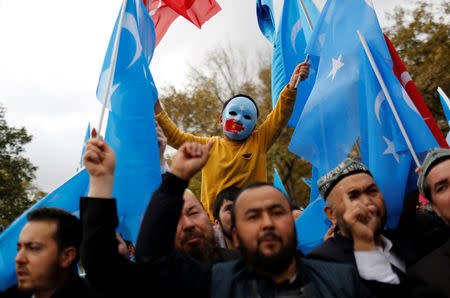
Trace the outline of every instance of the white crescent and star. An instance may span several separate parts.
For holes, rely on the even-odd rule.
[[[139,34],[137,24],[137,22],[135,18],[132,14],[127,12],[124,16],[123,24],[122,28],[128,30],[133,36],[135,40],[136,46],[136,51],[132,60],[128,66],[127,68],[130,68],[137,60],[141,55],[143,50],[142,46],[140,42]]]
[[[401,88],[403,98],[405,102],[409,107],[412,110],[420,117],[422,118],[422,117],[416,107],[407,93],[404,88]]]
[[[386,99],[382,90],[381,89],[377,96],[375,100],[375,103],[374,108],[375,114],[379,123],[380,124],[381,124],[380,113],[379,115],[380,111],[381,105]]]
[[[341,63],[342,55],[341,53],[338,58],[339,59],[332,58],[332,69],[328,75],[327,77],[328,77],[332,76],[332,80],[334,80],[335,76],[337,71],[344,66],[344,63],[342,61]]]
[[[399,163],[399,156],[396,151],[395,149],[395,145],[393,141],[391,141],[384,136],[383,137],[383,138],[386,143],[387,147],[383,153],[383,155],[392,154],[396,161]]]

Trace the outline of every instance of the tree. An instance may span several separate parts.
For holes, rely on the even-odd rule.
[[[4,107],[0,105],[0,224],[7,226],[18,216],[22,213],[37,199],[44,195],[38,191],[36,187],[31,184],[31,182],[35,176],[36,167],[32,165],[28,159],[22,156],[24,150],[24,146],[32,140],[31,136],[27,134],[25,128],[19,128],[9,127],[5,119],[5,111]]]
[[[181,91],[172,86],[164,87],[159,97],[166,111],[179,128],[184,131],[203,136],[222,135],[222,129],[219,125],[218,118],[222,110],[223,103],[232,96],[241,93],[249,95],[257,102],[260,114],[258,121],[258,126],[262,123],[272,109],[271,90],[270,63],[263,58],[271,55],[260,54],[258,58],[259,63],[254,66],[252,71],[250,58],[238,50],[227,47],[220,47],[208,54],[205,64],[196,68],[192,67],[187,76],[189,85]],[[267,172],[269,181],[273,181],[273,166],[276,166],[290,198],[297,204],[306,206],[309,199],[309,189],[303,182],[301,178],[311,176],[311,167],[307,162],[287,150],[294,128],[285,128],[267,155]],[[201,175],[197,174],[191,181],[189,187],[198,197],[200,193]]]
[[[450,92],[450,74],[448,70],[450,67],[450,46],[449,42],[450,30],[450,25],[448,21],[448,15],[450,11],[450,5],[448,1],[444,1],[439,5],[430,1],[419,0],[415,3],[416,7],[411,10],[398,7],[394,10],[394,14],[389,16],[395,23],[387,29],[387,34],[396,48],[405,65],[436,120],[441,124],[441,128],[447,128],[446,121],[438,121],[445,119],[436,89],[439,85],[446,93]]]

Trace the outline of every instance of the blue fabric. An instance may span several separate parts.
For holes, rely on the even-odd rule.
[[[313,57],[320,58],[317,75],[316,82],[305,106],[292,138],[289,148],[293,153],[310,161],[318,169],[320,177],[331,170],[347,157],[359,135],[358,100],[358,69],[360,51],[362,47],[356,31],[358,29],[363,33],[377,51],[381,53],[386,61],[392,62],[373,7],[369,6],[370,0],[328,0],[321,14],[306,50]]]
[[[150,85],[155,95],[147,99],[156,101],[157,97],[153,79],[149,70],[149,64],[153,55],[155,44],[155,34],[153,22],[143,4],[142,1],[130,0],[128,2],[123,20],[121,33],[113,82],[107,107],[111,110],[111,101],[115,98],[120,98],[119,94],[115,92],[119,87],[127,82],[134,81],[135,85],[141,88],[147,88],[146,85]],[[107,86],[108,77],[111,70],[111,58],[118,25],[120,17],[119,13],[105,56],[104,61],[97,88],[97,98],[102,102],[106,91],[109,86]]]
[[[26,216],[30,211],[39,207],[56,207],[64,209],[73,214],[79,217],[79,198],[86,195],[89,179],[87,171],[83,169],[58,188],[46,196],[41,200],[30,208],[14,221],[0,236],[0,291],[3,291],[17,282],[15,271],[15,257],[17,253],[16,246],[21,230],[27,221]]]
[[[300,216],[295,223],[297,235],[297,249],[301,250],[304,255],[308,253],[323,242],[323,238],[328,229],[331,227],[331,223],[326,216],[324,212],[324,208],[327,203],[319,196],[313,201],[307,207]]]
[[[417,181],[417,175],[414,171],[415,165],[409,150],[391,109],[364,51],[361,55],[359,98],[361,137],[361,151],[363,162],[370,170],[385,199],[388,215],[387,228],[396,229],[402,210],[404,196],[411,191],[408,180]],[[377,51],[370,49],[391,97],[395,107],[416,153],[422,153],[422,157],[431,147],[438,147],[437,143],[420,114],[394,74],[390,65],[386,64]]]
[[[81,154],[80,159],[79,169],[81,169],[83,166],[82,158],[83,158],[86,148],[86,143],[87,141],[90,137],[91,128],[90,127],[90,123],[88,123],[87,129],[86,131],[84,140]]]
[[[273,0],[256,0],[256,9],[258,24],[263,35],[273,44],[274,42],[275,25],[273,15]]]
[[[447,98],[444,98],[441,92],[444,93],[443,92],[442,88],[439,93],[438,91],[440,98],[442,107],[448,123],[450,126],[450,103],[449,101],[447,96],[445,95]],[[447,143],[449,143],[450,141],[450,133],[448,133],[446,139]],[[440,89],[439,87],[438,89]]]
[[[284,193],[286,197],[290,200],[288,195],[282,182],[277,170],[275,168],[274,170],[274,181],[273,185]]]
[[[279,22],[277,30],[276,39],[274,43],[273,56],[271,71],[272,97],[273,107],[275,105],[283,88],[288,84],[295,68],[300,63],[305,61],[306,55],[304,52],[307,42],[311,36],[311,30],[304,12],[297,0],[284,1],[283,10]],[[309,61],[311,65],[309,78],[299,84],[297,98],[293,113],[288,123],[289,126],[295,127],[299,119],[306,101],[309,96],[315,81],[317,71],[318,61],[317,57],[312,57]],[[313,23],[317,21],[319,16],[319,12],[317,8],[311,0],[305,0],[305,5],[307,6],[308,12]]]
[[[132,241],[136,241],[142,216],[148,204],[153,192],[159,185],[161,180],[159,156],[154,115],[154,104],[157,98],[157,91],[151,74],[149,70],[149,63],[153,54],[155,37],[154,26],[150,17],[142,2],[138,0],[128,0],[120,41],[114,78],[114,91],[111,95],[111,110],[109,114],[105,140],[116,153],[116,166],[113,195],[117,200],[119,223],[118,231],[122,233],[123,237]],[[118,23],[116,22],[115,28],[110,41],[99,82],[98,91],[105,80],[101,79],[108,71],[111,54]]]

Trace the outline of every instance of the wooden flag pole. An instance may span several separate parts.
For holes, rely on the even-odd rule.
[[[305,5],[304,0],[300,0],[301,5],[307,19],[307,21],[312,32],[314,29],[314,24],[313,24]],[[298,86],[302,78],[303,77],[299,77],[296,82],[295,86],[296,90]],[[309,58],[309,54],[308,53],[305,59],[305,62],[308,62]]]
[[[373,70],[380,84],[382,89],[385,96],[393,113],[395,119],[398,125],[410,151],[417,166],[417,167],[421,167],[419,160],[413,148],[410,140],[408,136],[400,118],[393,103],[392,99],[389,93],[384,81],[374,60],[370,50],[367,44],[365,39],[359,30],[357,30],[358,35],[360,39]]]
[[[106,91],[104,95],[102,107],[98,127],[97,133],[97,138],[100,136],[103,123],[104,115],[107,103],[109,99],[109,95],[113,80],[116,65],[118,49],[124,16],[125,11],[127,4],[127,0],[124,0],[121,8],[120,17],[115,38],[113,49],[111,57],[110,67],[110,71],[108,75],[108,78],[106,87]]]

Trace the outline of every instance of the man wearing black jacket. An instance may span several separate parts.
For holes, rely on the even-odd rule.
[[[83,264],[86,270],[88,280],[92,282],[95,286],[105,292],[107,296],[118,297],[159,297],[163,295],[167,297],[209,297],[210,269],[205,265],[187,255],[174,251],[174,238],[183,205],[183,200],[173,200],[172,197],[181,198],[188,182],[178,178],[199,170],[207,160],[210,147],[202,147],[201,152],[189,152],[189,158],[181,159],[182,167],[176,167],[181,154],[177,154],[173,161],[171,172],[180,176],[168,173],[158,190],[152,195],[161,199],[152,200],[149,207],[164,210],[164,213],[154,213],[151,219],[155,224],[148,229],[144,228],[144,232],[152,239],[151,243],[139,240],[136,253],[137,264],[135,264],[123,259],[118,253],[115,232],[118,222],[116,204],[112,196],[114,178],[115,160],[114,153],[101,137],[97,139],[94,131],[92,139],[88,140],[83,161],[90,176],[90,187],[88,197],[80,199],[80,209],[83,231],[83,239],[81,251]],[[139,258],[139,245],[151,250],[151,257]]]

